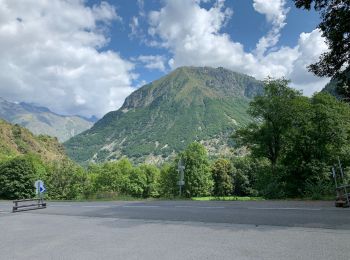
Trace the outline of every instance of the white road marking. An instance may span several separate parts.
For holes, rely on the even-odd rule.
[[[73,205],[69,205],[55,204],[51,205],[51,204],[48,206],[53,207],[70,207]]]
[[[125,205],[121,207],[130,208],[159,208],[160,206],[143,205]]]
[[[198,208],[213,209],[222,209],[227,207],[212,206],[190,206],[182,205],[184,206],[179,205],[181,206],[175,206],[175,208]]]
[[[83,206],[81,207],[88,208],[109,208],[112,206],[100,205],[92,205],[90,206]]]
[[[304,210],[315,211],[319,211],[322,209],[320,208],[275,208],[271,207],[273,208],[269,208],[253,207],[249,207],[246,209],[262,210]]]

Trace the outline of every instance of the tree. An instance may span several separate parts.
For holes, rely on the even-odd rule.
[[[135,169],[134,167],[130,174],[130,180],[128,184],[128,189],[127,194],[129,194],[135,197],[143,197],[145,190],[147,186],[147,177],[145,173],[140,167],[136,167]]]
[[[184,188],[184,194],[186,197],[205,196],[210,195],[212,190],[213,184],[213,180],[212,180],[207,152],[204,146],[197,142],[192,142],[187,148],[180,156],[183,160],[185,165],[184,176],[185,183]],[[177,165],[179,158],[175,162]]]
[[[329,167],[336,162],[338,156],[343,159],[347,160],[350,141],[350,108],[348,104],[339,101],[327,93],[319,93],[310,98],[304,97],[294,90],[290,89],[283,81],[274,81],[266,83],[264,96],[256,97],[250,105],[250,113],[259,121],[235,133],[240,145],[247,145],[251,150],[252,158],[267,158],[271,164],[271,169],[260,175],[257,179],[257,185],[264,195],[270,197],[280,197],[284,196],[291,197],[303,196],[312,185],[329,186]],[[328,189],[316,189],[323,192]],[[236,178],[235,185],[239,186]]]
[[[309,10],[312,8],[312,4],[314,4],[314,9],[321,13],[322,22],[317,26],[322,32],[322,36],[325,38],[329,48],[328,52],[322,54],[319,61],[309,66],[309,70],[315,74],[322,77],[325,76],[334,77],[339,81],[338,88],[338,92],[346,97],[346,99],[350,102],[350,35],[350,0],[294,0],[295,4],[297,8],[303,8]]]
[[[146,178],[146,181],[143,193],[143,197],[147,198],[150,197],[158,197],[159,195],[159,185],[160,173],[159,169],[156,166],[152,165],[144,164],[139,167],[141,171],[142,171]]]
[[[232,178],[234,183],[234,187],[233,194],[240,196],[255,196],[259,194],[257,194],[256,185],[257,179],[260,177],[262,172],[266,172],[266,168],[270,165],[266,159],[262,159],[264,160],[252,158],[251,156],[245,156],[243,157],[234,157],[232,160],[233,169],[232,172]]]
[[[293,196],[300,195],[306,188],[305,186],[308,182],[308,186],[315,185],[322,183],[327,186],[329,182],[329,170],[330,166],[337,162],[337,158],[347,159],[347,151],[349,150],[350,132],[350,108],[348,104],[340,102],[330,95],[326,93],[319,93],[314,95],[311,99],[305,98],[300,102],[293,104],[299,109],[293,109],[300,112],[295,113],[293,126],[290,130],[286,140],[288,149],[284,153],[281,163],[287,168],[284,178],[286,182],[289,195]]]
[[[67,159],[64,160],[53,162],[48,166],[46,178],[45,176],[44,181],[46,183],[48,196],[52,199],[61,199],[65,200],[74,199],[78,198],[84,194],[87,180],[87,176],[83,168],[71,161]]]
[[[224,159],[217,159],[213,164],[211,168],[212,175],[214,183],[213,192],[214,196],[226,196],[232,194],[233,189],[234,185],[233,184],[233,180],[231,176],[232,174],[232,166],[230,162],[228,160]]]
[[[0,198],[7,199],[14,199],[33,198],[34,194],[35,169],[30,159],[29,159],[24,156],[20,156],[0,164]]]
[[[129,179],[132,169],[133,171],[133,166],[131,162],[126,158],[120,159],[122,160],[111,162],[107,162],[101,165],[90,165],[88,170],[90,174],[95,173],[96,175],[95,180],[96,192],[114,192],[126,194],[128,189],[129,183]]]
[[[295,99],[301,96],[301,93],[288,87],[288,81],[284,79],[267,79],[265,82],[265,91],[263,95],[255,97],[253,101],[250,103],[249,114],[256,120],[247,127],[238,130],[234,135],[235,140],[238,145],[244,145],[248,146],[255,157],[264,157],[269,159],[273,168],[277,164],[284,142],[284,138],[286,134],[291,126],[294,113],[292,103]]]
[[[177,184],[177,182],[179,179],[179,174],[177,170],[177,165],[174,161],[172,164],[165,163],[161,168],[160,173],[160,195],[164,197],[174,197],[178,195],[179,195],[179,188]]]

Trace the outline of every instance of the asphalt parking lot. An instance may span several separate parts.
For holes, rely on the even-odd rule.
[[[40,256],[46,259],[343,259],[350,260],[350,209],[334,208],[332,202],[271,201],[225,202],[176,201],[106,202],[48,202],[48,208],[39,210],[11,213],[11,202],[1,201],[0,206],[0,259],[36,259]]]

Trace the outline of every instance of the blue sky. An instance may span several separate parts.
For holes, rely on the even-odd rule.
[[[11,101],[19,101],[32,102],[45,106],[58,113],[102,116],[109,111],[118,109],[123,103],[126,96],[137,88],[162,76],[179,66],[201,66],[224,67],[262,79],[268,76],[291,78],[291,86],[301,90],[308,95],[320,90],[329,79],[316,77],[307,71],[306,66],[316,61],[321,54],[328,49],[319,31],[315,29],[320,20],[318,13],[295,8],[291,0],[143,0],[110,0],[106,1],[88,0],[45,0],[41,1],[29,0],[22,2],[7,0],[0,0],[0,56],[0,96]]]
[[[141,42],[139,38],[130,36],[131,31],[130,24],[132,17],[139,17],[140,7],[140,1],[136,0],[128,0],[126,5],[123,0],[109,0],[108,2],[116,7],[118,15],[122,18],[122,21],[115,22],[111,25],[109,33],[110,43],[101,50],[110,49],[121,53],[123,58],[130,59],[143,55],[163,55],[169,59],[173,56],[165,48],[155,48]],[[251,0],[234,0],[225,2],[225,6],[232,9],[234,13],[228,22],[226,26],[222,28],[221,32],[229,34],[231,38],[243,44],[245,51],[249,52],[253,50],[256,44],[270,29],[270,25],[263,14],[260,14],[255,11]],[[280,38],[277,47],[284,46],[292,47],[296,45],[301,32],[309,32],[315,29],[320,21],[319,14],[313,10],[309,11],[296,8],[291,0],[286,2],[286,7],[290,8],[286,21],[286,26],[282,29]],[[150,70],[139,64],[135,71],[141,76],[134,82],[137,86],[142,81],[150,82],[164,75],[166,73],[158,70]],[[146,14],[151,11],[158,10],[163,6],[165,1],[151,0],[143,2],[143,9]],[[148,26],[147,19],[140,19],[140,26],[144,32],[147,32]],[[203,8],[210,9],[214,1],[200,4]],[[92,6],[100,3],[100,1],[90,0],[87,5]],[[168,65],[166,72],[172,70]]]

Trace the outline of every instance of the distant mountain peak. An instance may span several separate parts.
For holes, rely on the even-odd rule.
[[[10,102],[0,97],[0,117],[13,124],[18,124],[27,128],[35,134],[43,134],[57,137],[60,141],[64,141],[77,134],[90,128],[94,123],[79,116],[69,116],[56,114],[47,108],[36,104],[23,102]]]
[[[23,107],[23,108],[29,112],[42,112],[53,113],[49,108],[37,105],[38,104],[32,103],[20,102],[19,105]]]
[[[114,160],[126,156],[137,162],[159,162],[165,160],[185,148],[190,142],[199,141],[206,145],[211,155],[216,155],[229,152],[229,137],[237,126],[248,124],[252,120],[247,113],[248,104],[250,99],[263,92],[263,83],[250,76],[222,68],[200,67],[179,67],[167,75],[140,88],[127,97],[123,105],[119,110],[110,112],[101,119],[89,130],[69,140],[65,144],[68,154],[77,161],[81,162]]]
[[[121,109],[126,110],[150,105],[154,102],[158,102],[163,99],[171,99],[175,102],[186,104],[193,102],[202,102],[203,98],[220,98],[233,97],[252,98],[254,95],[262,93],[261,82],[250,76],[232,71],[221,67],[217,68],[185,66],[176,69],[167,75],[140,88],[127,97]]]

